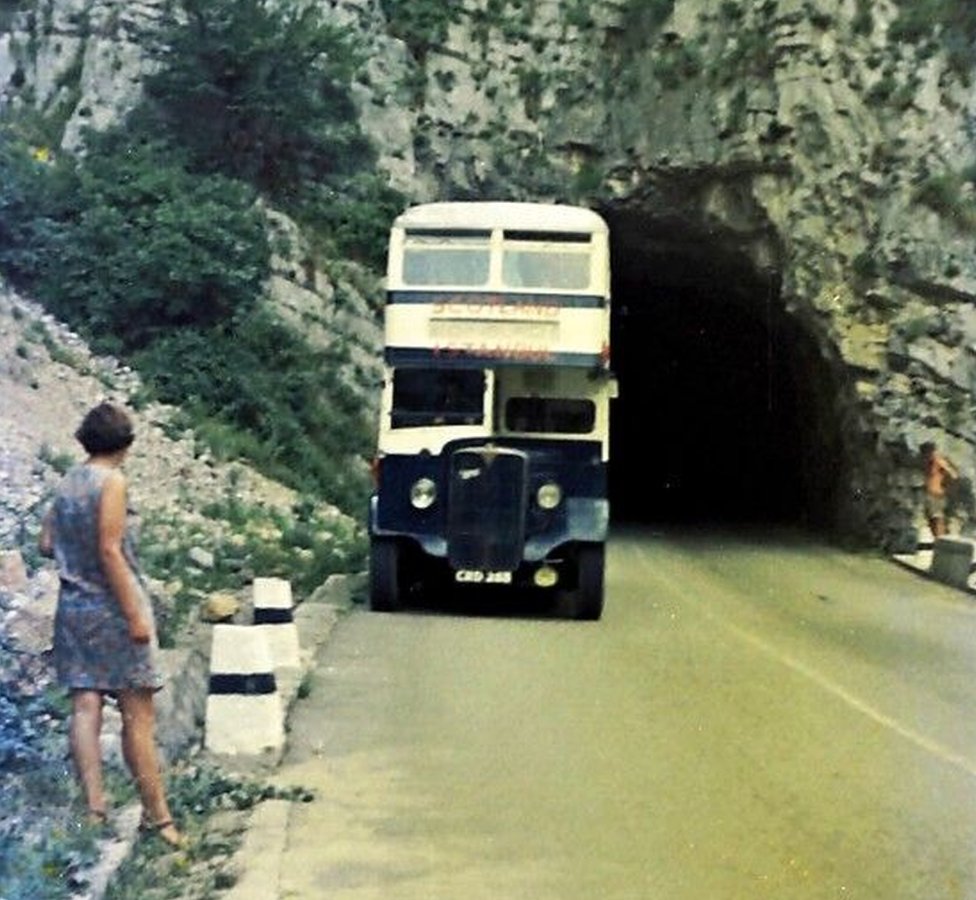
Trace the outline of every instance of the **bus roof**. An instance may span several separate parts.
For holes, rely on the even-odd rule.
[[[471,228],[486,229],[536,230],[555,232],[603,233],[608,230],[605,222],[598,214],[587,208],[558,204],[494,201],[459,201],[424,204],[409,208],[395,220],[394,227],[404,228],[459,229]]]

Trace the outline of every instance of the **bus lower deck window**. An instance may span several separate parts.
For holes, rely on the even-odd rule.
[[[562,398],[514,397],[508,399],[505,408],[505,426],[508,431],[535,433],[590,434],[595,426],[596,405],[590,400]]]

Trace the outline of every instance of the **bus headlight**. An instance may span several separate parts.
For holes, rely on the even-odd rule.
[[[550,510],[554,509],[560,504],[562,497],[562,492],[560,486],[554,482],[548,482],[539,487],[536,496],[536,501],[539,507],[545,510]]]
[[[425,477],[419,479],[412,485],[410,493],[410,500],[413,507],[419,510],[423,510],[428,508],[434,504],[437,493],[435,481]]]
[[[544,564],[536,570],[533,576],[533,581],[536,586],[542,588],[552,588],[557,584],[558,578],[558,574],[555,568]]]

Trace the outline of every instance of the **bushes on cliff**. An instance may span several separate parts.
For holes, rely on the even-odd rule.
[[[220,174],[248,184],[315,233],[318,242],[338,254],[381,265],[390,218],[403,207],[403,199],[375,168],[375,154],[359,124],[350,84],[364,62],[353,44],[349,30],[327,22],[318,6],[281,4],[272,0],[182,0],[178,14],[163,32],[159,56],[160,70],[146,80],[146,104],[130,119],[129,130],[163,137],[183,153],[187,167],[197,173]]]
[[[270,255],[267,236],[254,192],[240,183],[218,175],[190,175],[153,145],[112,138],[97,144],[71,180],[66,179],[44,249],[36,287],[51,311],[93,336],[102,349],[118,353],[142,348],[174,328],[213,326],[241,310],[253,307],[262,289]]]
[[[298,334],[282,325],[259,303],[269,266],[269,238],[252,188],[222,175],[190,174],[156,143],[139,143],[120,131],[94,140],[83,165],[64,160],[56,167],[36,166],[23,145],[5,172],[19,177],[3,181],[0,197],[9,197],[6,208],[0,204],[0,233],[12,235],[4,270],[12,272],[56,314],[88,338],[97,350],[121,355],[134,363],[158,398],[182,407],[223,456],[241,455],[283,482],[324,497],[353,512],[364,508],[366,473],[348,469],[342,460],[365,452],[371,440],[358,402],[336,374],[345,362],[339,350],[310,348]]]
[[[9,128],[0,128],[0,271],[15,284],[22,287],[30,287],[39,276],[44,250],[50,243],[57,216],[55,211],[64,181],[71,182],[71,166],[41,162],[36,156],[36,151],[15,136]]]
[[[976,6],[969,0],[897,0],[898,14],[889,29],[888,36],[890,43],[920,44],[937,36],[946,51],[951,68],[968,83],[976,60]]]
[[[276,201],[286,201],[300,194],[308,183],[356,170],[372,153],[360,129],[349,85],[361,61],[354,52],[348,31],[328,23],[316,5],[282,4],[268,0],[182,0],[180,14],[163,35],[162,69],[145,82],[150,108],[167,135],[188,153],[188,164],[196,171],[220,173],[251,184]]]
[[[122,140],[115,135],[96,141],[83,164],[66,157],[54,163],[37,161],[28,146],[9,139],[0,151],[0,267],[18,286],[36,293],[49,309],[95,340],[102,351],[124,352],[146,346],[154,337],[175,327],[212,325],[255,303],[267,272],[270,248],[253,189],[220,176],[191,175],[154,145]]]
[[[449,26],[458,19],[459,13],[453,4],[445,3],[438,0],[381,0],[381,7],[389,23],[391,33],[405,42],[416,59],[422,63],[430,49],[446,42]]]
[[[366,472],[353,471],[342,461],[365,451],[371,439],[358,399],[336,374],[344,362],[340,350],[311,347],[260,308],[206,329],[186,328],[170,332],[137,356],[140,369],[151,373],[154,387],[164,400],[182,405],[217,451],[230,457],[245,456],[274,478],[305,491],[324,496],[353,513],[363,510],[368,486]],[[240,440],[234,436],[234,429],[242,433]]]
[[[269,0],[180,0],[156,42],[159,68],[146,84],[146,100],[121,126],[103,135],[88,134],[85,154],[79,160],[35,154],[29,142],[0,133],[0,270],[86,336],[96,349],[132,360],[159,397],[187,408],[198,426],[227,452],[235,448],[257,466],[292,485],[317,493],[353,511],[363,508],[365,477],[342,460],[367,452],[370,441],[361,411],[337,373],[345,360],[308,347],[301,337],[259,312],[271,255],[258,197],[296,217],[309,231],[316,251],[381,264],[389,222],[402,206],[402,199],[373,168],[374,156],[358,124],[350,83],[360,62],[344,30],[328,23],[315,5],[280,4]]]

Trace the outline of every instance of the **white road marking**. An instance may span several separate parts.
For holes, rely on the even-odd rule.
[[[719,619],[707,611],[703,611],[706,616],[751,644],[770,657],[807,678],[826,691],[840,699],[855,710],[914,744],[928,753],[976,778],[976,765],[972,761],[878,710],[826,676],[792,656],[783,652],[760,637],[726,621]]]
[[[774,660],[805,677],[824,690],[841,700],[853,709],[947,764],[957,768],[972,777],[976,778],[976,763],[936,741],[907,726],[859,698],[842,686],[820,672],[781,650],[754,633],[717,616],[703,606],[692,606],[695,610],[715,624],[734,634]],[[643,567],[650,569],[650,564],[642,554],[637,555]]]

